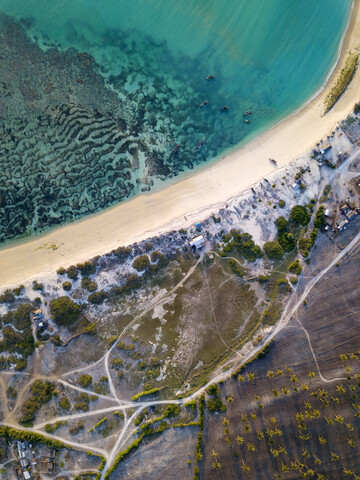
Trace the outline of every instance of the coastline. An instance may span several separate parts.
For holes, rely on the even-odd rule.
[[[49,271],[55,270],[60,266],[67,266],[107,252],[121,245],[126,245],[170,230],[177,229],[201,219],[225,205],[226,200],[239,194],[257,181],[275,171],[268,158],[275,158],[279,168],[284,167],[301,154],[310,149],[352,111],[354,104],[359,100],[356,96],[360,90],[360,73],[359,69],[345,92],[333,108],[326,116],[322,116],[323,102],[334,80],[343,66],[348,52],[355,47],[360,45],[360,0],[354,0],[352,7],[351,16],[338,61],[331,75],[322,91],[299,111],[284,120],[240,149],[222,157],[163,189],[133,198],[98,214],[61,227],[34,239],[0,250],[0,263],[1,275],[0,286],[15,285]],[[43,246],[53,241],[58,248],[53,250]]]

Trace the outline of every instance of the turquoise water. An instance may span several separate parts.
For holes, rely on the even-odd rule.
[[[149,190],[154,181],[167,179],[209,161],[224,151],[268,128],[304,104],[322,85],[337,57],[338,49],[348,18],[351,0],[185,0],[0,0],[0,11],[21,21],[26,27],[28,36],[45,50],[55,47],[64,51],[69,48],[92,55],[97,65],[96,69],[122,102],[122,111],[112,115],[137,146],[136,162],[129,146],[127,155],[121,150],[123,165],[115,167],[117,154],[111,152],[112,174],[116,167],[122,175],[120,190],[113,177],[104,185],[99,177],[100,202],[91,191],[92,176],[85,175],[89,184],[84,183],[84,172],[81,167],[66,187],[69,200],[60,206],[56,204],[57,193],[58,163],[48,161],[49,169],[43,173],[54,189],[45,200],[34,198],[32,203],[44,205],[41,215],[28,205],[28,220],[5,235],[0,234],[0,240],[39,231],[49,226],[65,222],[102,209],[132,195]],[[109,154],[99,153],[97,162],[103,177],[108,174]],[[51,143],[41,146],[34,159],[42,155],[51,158]],[[83,99],[73,94],[62,102],[83,106]],[[244,123],[243,113],[246,109],[253,112],[250,123]],[[21,189],[26,181],[22,172],[19,176]],[[55,197],[53,205],[49,205],[49,198]],[[215,75],[215,79],[207,80],[209,74]],[[80,197],[88,200],[81,205]],[[174,153],[175,145],[182,146]],[[219,110],[227,105],[228,111]],[[52,131],[56,137],[56,125]]]

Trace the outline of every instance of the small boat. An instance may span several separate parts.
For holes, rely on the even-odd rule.
[[[251,189],[254,195],[256,195],[256,193],[253,187],[251,187]]]
[[[277,163],[276,160],[271,158],[269,158],[269,161],[275,165],[276,167]]]
[[[179,151],[182,147],[182,145],[180,144],[178,144],[174,147],[173,152],[174,153],[178,153]]]
[[[244,123],[250,124],[250,120],[248,119],[244,119]]]
[[[199,104],[199,107],[202,107],[208,104],[208,100],[207,100],[203,101],[203,102]]]
[[[228,106],[224,106],[220,108],[220,111],[224,111],[222,112],[227,111],[229,110],[229,107]]]
[[[243,113],[243,117],[247,117],[252,115],[252,111],[248,110]]]
[[[207,76],[207,80],[210,80],[215,79],[215,75],[212,74]]]

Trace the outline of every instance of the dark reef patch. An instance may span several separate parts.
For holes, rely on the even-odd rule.
[[[221,77],[220,68],[215,82],[206,82],[206,52],[200,59],[176,58],[163,43],[157,44],[150,38],[129,32],[110,30],[104,32],[105,42],[120,50],[121,72],[109,76],[105,66],[98,66],[90,53],[71,50],[62,51],[53,47],[43,50],[28,37],[25,22],[19,23],[4,15],[0,15],[0,169],[0,242],[40,232],[47,228],[99,211],[137,193],[150,190],[155,178],[164,180],[207,160],[239,141],[245,133],[218,109],[225,102],[220,93]],[[198,106],[206,98],[212,99],[204,108]],[[166,73],[157,66],[166,62]],[[141,39],[137,45],[133,38]]]

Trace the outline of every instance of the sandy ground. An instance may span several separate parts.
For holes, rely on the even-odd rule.
[[[182,228],[209,215],[211,211],[215,212],[229,200],[275,170],[269,161],[269,157],[277,160],[278,168],[286,165],[313,146],[335,128],[338,122],[345,118],[352,110],[355,102],[360,99],[360,69],[358,69],[349,87],[334,107],[326,116],[322,116],[324,98],[333,84],[345,62],[348,52],[352,49],[360,46],[360,0],[354,0],[353,12],[338,64],[324,91],[302,110],[232,154],[227,155],[208,166],[159,191],[139,196],[96,215],[54,230],[50,233],[27,242],[0,250],[0,286],[14,285],[56,269],[60,266],[67,266],[109,251],[120,245],[127,245],[151,236],[171,230]],[[48,248],[48,242],[55,242],[57,249]]]

